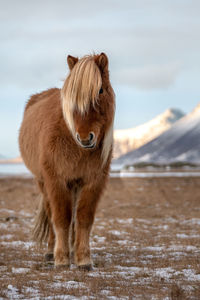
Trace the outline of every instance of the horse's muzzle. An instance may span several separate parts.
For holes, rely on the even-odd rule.
[[[95,134],[92,132],[90,132],[88,138],[86,139],[81,139],[80,135],[78,134],[80,133],[76,133],[76,138],[79,145],[84,148],[89,149],[93,149],[96,145],[95,140],[94,142],[95,138]]]

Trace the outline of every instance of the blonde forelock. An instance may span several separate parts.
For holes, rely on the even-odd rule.
[[[100,88],[102,84],[102,80],[100,71],[94,60],[94,56],[85,56],[77,62],[67,78],[64,83],[63,87],[61,91],[62,102],[63,114],[66,121],[71,131],[74,131],[73,117],[73,113],[76,109],[79,113],[83,114],[88,111],[91,104],[94,106],[97,100]]]

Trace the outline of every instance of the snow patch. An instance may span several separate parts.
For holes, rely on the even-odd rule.
[[[187,224],[196,225],[200,225],[200,218],[194,218],[190,219],[182,221],[182,224]]]
[[[200,274],[196,274],[195,270],[189,269],[183,269],[182,271],[184,275],[188,280],[193,281],[200,281]]]
[[[133,218],[122,219],[118,219],[117,217],[116,221],[119,223],[125,225],[134,223],[133,222]]]
[[[199,249],[195,246],[189,246],[191,245],[185,246],[173,245],[169,247],[165,250],[172,251],[182,251],[180,250],[185,251],[194,251]]]
[[[93,237],[93,243],[97,243],[95,242],[100,243],[104,243],[106,239],[105,237],[101,237],[97,235],[96,235],[94,236]],[[94,241],[95,240],[97,241]]]
[[[0,236],[0,239],[3,240],[8,240],[14,237],[13,236],[12,234],[8,234]]]
[[[200,235],[196,235],[192,234],[194,235],[188,235],[183,233],[181,234],[176,234],[177,238],[183,238],[181,239],[190,238],[199,238],[200,236]]]
[[[15,241],[7,242],[3,241],[1,242],[0,243],[2,245],[8,247],[22,247],[24,249],[28,250],[33,247],[34,247],[35,243],[31,242]]]
[[[168,279],[172,277],[175,271],[170,267],[166,268],[158,268],[154,271],[156,272],[152,272],[157,276],[158,276],[162,278]]]
[[[19,274],[19,273],[23,274],[28,273],[30,269],[28,268],[18,268],[12,267],[12,273],[14,273]]]
[[[85,288],[87,287],[84,283],[75,281],[68,281],[64,283],[58,282],[54,283],[54,285],[52,285],[56,288],[62,288],[60,287],[68,289],[73,288]]]
[[[160,251],[158,252],[165,250],[165,247],[161,246],[147,246],[149,247],[144,247],[143,250],[152,251]]]
[[[122,236],[120,235],[126,234],[126,232],[115,230],[111,230],[107,232],[117,236]]]
[[[121,245],[130,245],[133,243],[131,241],[127,240],[118,240],[117,243]]]
[[[13,300],[17,299],[20,299],[21,297],[19,293],[19,290],[15,287],[13,285],[9,284],[8,286],[8,290],[7,293],[8,299],[15,299]]]

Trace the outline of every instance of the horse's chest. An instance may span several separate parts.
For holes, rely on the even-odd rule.
[[[72,154],[68,157],[64,156],[60,158],[59,165],[57,162],[58,171],[59,175],[64,176],[67,178],[83,178],[87,181],[89,181],[99,176],[101,172],[101,158],[99,153],[93,153],[95,152],[91,153],[86,153],[82,155],[75,155],[75,153],[70,153]]]

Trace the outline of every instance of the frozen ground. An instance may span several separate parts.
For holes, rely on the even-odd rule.
[[[88,273],[78,271],[73,264],[70,269],[55,269],[52,264],[44,263],[43,254],[46,248],[38,249],[31,240],[30,234],[38,198],[38,194],[32,179],[8,178],[0,180],[0,299],[138,299],[200,299],[200,178],[112,178],[99,206],[91,238],[92,255],[95,269]]]

